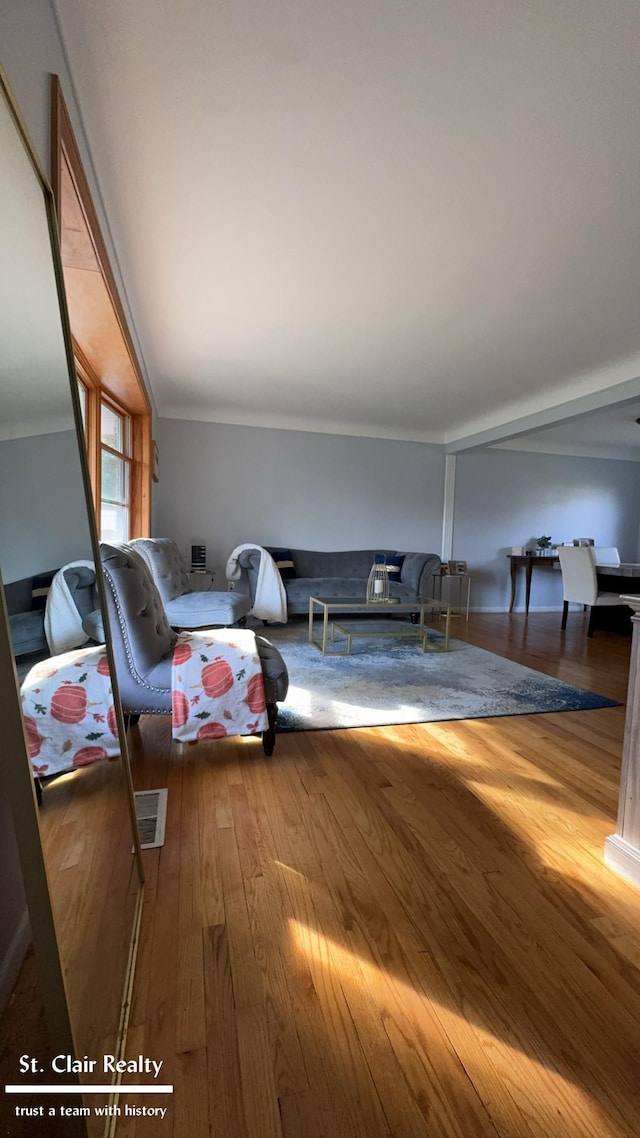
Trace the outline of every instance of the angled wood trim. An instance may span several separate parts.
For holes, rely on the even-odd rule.
[[[146,405],[147,410],[151,413],[150,401],[143,381],[134,345],[130,333],[102,234],[99,220],[93,202],[91,191],[77,145],[58,75],[52,75],[52,182],[60,225],[61,175],[61,154],[65,154],[70,172],[87,225],[89,234],[100,269],[140,387],[140,393]]]
[[[66,281],[72,327],[74,353],[78,374],[89,391],[86,441],[96,514],[100,511],[100,449],[99,436],[100,402],[102,398],[113,401],[131,419],[132,455],[130,537],[147,536],[150,530],[151,510],[152,434],[151,407],[112,270],[89,186],[58,77],[52,75],[51,154],[51,177],[62,242],[63,162],[72,186],[96,263],[78,289],[78,274],[70,265],[66,273]],[[131,380],[127,394],[122,372],[119,382],[115,380],[113,370],[102,376],[97,355],[93,363],[89,356],[97,347],[90,320],[83,321],[84,316],[98,311],[90,306],[96,303],[95,289],[87,281],[101,277],[105,305],[111,305],[114,338],[119,334],[122,359],[129,359]],[[73,329],[75,305],[78,309],[77,329]],[[84,332],[88,338],[87,342],[80,342]],[[101,343],[112,343],[108,338]]]

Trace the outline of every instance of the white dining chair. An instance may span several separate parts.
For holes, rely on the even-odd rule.
[[[618,566],[622,563],[620,557],[617,547],[601,547],[595,546],[590,548],[593,557],[595,565]]]
[[[563,611],[561,629],[566,630],[569,603],[576,603],[590,606],[590,614],[588,630],[589,638],[593,635],[595,610],[599,607],[623,607],[619,594],[599,591],[593,554],[593,547],[580,547],[569,546],[558,548],[563,582]]]

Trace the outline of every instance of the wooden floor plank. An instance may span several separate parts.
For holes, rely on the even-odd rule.
[[[207,1049],[203,1047],[198,1049],[178,1054],[175,1070],[175,1080],[180,1092],[176,1097],[172,1134],[174,1138],[210,1138],[208,1095],[204,1092],[207,1085]],[[165,1132],[165,1122],[156,1122],[156,1133],[162,1136]]]
[[[282,1138],[282,1129],[267,1021],[266,1009],[262,1004],[238,1009],[237,1018],[238,1040],[243,1099],[248,1138]]]
[[[215,836],[223,883],[225,914],[225,924],[233,983],[235,1009],[261,1004],[264,998],[262,979],[256,959],[234,828],[225,828],[218,831]]]
[[[279,1095],[299,1093],[309,1090],[309,1082],[297,1028],[293,993],[298,983],[311,983],[308,972],[302,974],[287,944],[287,915],[277,875],[250,877],[245,884],[255,955],[263,977],[268,1032],[272,1050],[274,1076]]]
[[[216,926],[205,930],[205,994],[208,1032],[207,1043],[209,1118],[221,1135],[247,1134],[239,1056],[237,1022],[228,938],[225,926]]]
[[[322,929],[335,918],[329,913],[330,900],[317,885],[321,880],[322,874],[301,824],[301,808],[282,769],[273,764],[263,774],[261,790],[269,805],[277,867],[288,898],[291,916],[288,923],[294,947],[303,958],[313,982],[307,998],[299,1009],[302,1014],[301,1043],[313,1093],[328,1083],[332,1088],[332,1101],[328,1101],[325,1109],[333,1118],[333,1127],[340,1126],[339,1133],[351,1133],[351,1128],[375,1138],[387,1138],[388,1127],[338,975],[332,966],[328,950],[329,943]]]

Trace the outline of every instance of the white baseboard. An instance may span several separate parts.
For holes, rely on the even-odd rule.
[[[26,908],[20,918],[12,939],[0,964],[0,1013],[4,1010],[13,990],[19,972],[31,940],[31,931],[28,910]]]
[[[640,850],[631,845],[618,835],[614,834],[606,837],[604,851],[604,861],[608,867],[628,880],[635,886],[640,887]]]
[[[508,606],[500,605],[502,606],[470,606],[470,613],[508,613]],[[556,612],[560,614],[562,611],[562,605],[558,606],[536,606],[530,605],[529,614],[533,613]],[[513,610],[513,614],[525,614],[525,606],[515,606]]]

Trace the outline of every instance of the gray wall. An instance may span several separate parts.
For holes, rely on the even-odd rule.
[[[0,562],[4,581],[9,583],[78,559],[92,559],[76,434],[66,432],[2,441],[0,447]]]
[[[456,474],[453,555],[468,561],[472,575],[472,608],[500,612],[508,606],[510,593],[508,553],[512,545],[523,545],[541,534],[550,534],[555,542],[570,541],[578,537],[593,537],[598,545],[616,545],[623,560],[637,560],[640,517],[640,464],[634,463],[490,449],[457,457]],[[560,608],[563,602],[560,571],[534,570],[530,610]],[[524,607],[524,584],[521,580],[516,598],[516,608]]]
[[[442,450],[424,444],[160,419],[155,429],[160,453],[160,481],[154,488],[153,534],[173,537],[188,557],[192,542],[207,544],[209,567],[217,569],[217,586],[224,588],[224,563],[234,547],[242,542],[316,549],[391,547],[441,553],[444,461]],[[476,610],[505,611],[510,599],[509,564],[506,555],[512,545],[523,545],[546,532],[557,542],[592,536],[597,544],[618,546],[623,560],[637,560],[640,523],[640,465],[636,463],[491,449],[457,456],[452,556],[467,560],[472,576],[471,608]],[[561,608],[562,598],[560,571],[538,571],[533,576],[531,611]],[[524,579],[516,595],[516,610],[524,606]]]
[[[67,105],[84,161],[87,154],[80,120],[72,93],[70,80],[50,0],[20,0],[19,3],[3,3],[0,7],[0,60],[47,176],[50,172],[50,86],[52,73],[60,76]]]
[[[187,555],[194,541],[207,544],[209,566],[218,570],[218,587],[224,588],[223,569],[232,550],[242,542],[323,550],[383,547],[410,551],[441,552],[444,457],[439,448],[416,443],[161,419],[156,424],[160,481],[154,488],[153,534],[173,537]]]

